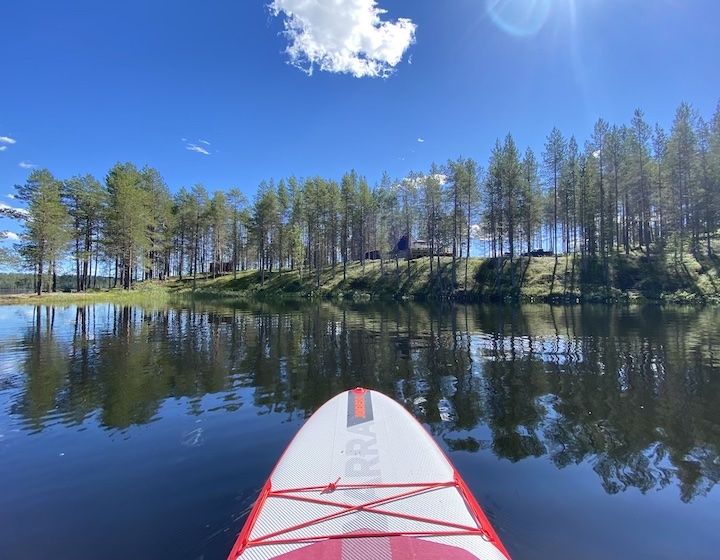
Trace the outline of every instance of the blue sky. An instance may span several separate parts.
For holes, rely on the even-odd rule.
[[[335,178],[354,167],[374,182],[384,170],[397,177],[461,155],[476,157],[483,165],[495,139],[511,130],[519,144],[540,151],[545,137],[554,124],[584,140],[599,115],[612,122],[628,122],[634,107],[644,108],[648,121],[668,126],[678,102],[686,99],[705,115],[711,114],[720,96],[720,32],[720,2],[712,0],[379,0],[377,6],[388,12],[373,16],[387,22],[385,43],[368,54],[332,51],[347,34],[358,32],[359,44],[372,44],[380,34],[372,17],[364,28],[351,28],[357,14],[367,19],[373,0],[337,0],[334,11],[315,9],[293,11],[299,0],[275,0],[278,15],[268,8],[269,0],[125,0],[116,3],[93,0],[3,0],[0,4],[0,199],[6,205],[14,184],[25,180],[28,164],[47,167],[61,178],[89,172],[102,179],[113,162],[126,160],[159,168],[172,190],[202,182],[209,189],[239,187],[251,194],[262,179],[319,174]],[[343,71],[368,72],[361,64],[374,56],[384,77],[358,77]],[[312,33],[281,34],[290,15]],[[307,75],[308,57],[315,60],[312,75]],[[296,66],[286,49],[295,44]],[[2,219],[0,229],[18,229]]]

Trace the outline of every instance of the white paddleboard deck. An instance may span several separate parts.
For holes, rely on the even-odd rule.
[[[365,389],[354,389],[332,398],[311,417],[297,434],[281,458],[263,489],[230,555],[229,559],[256,560],[278,559],[289,560],[366,560],[429,559],[433,558],[460,559],[505,560],[509,557],[486,517],[449,460],[426,431],[402,406],[383,394]]]

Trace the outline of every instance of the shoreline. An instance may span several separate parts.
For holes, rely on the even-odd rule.
[[[345,279],[342,264],[317,271],[289,270],[266,272],[264,282],[258,270],[225,273],[214,278],[208,275],[197,278],[195,290],[192,278],[138,282],[131,291],[116,288],[82,292],[59,292],[37,295],[28,293],[0,295],[0,305],[35,304],[69,304],[106,302],[156,304],[178,301],[268,300],[411,301],[472,303],[542,303],[559,305],[598,304],[669,304],[720,305],[720,275],[715,256],[702,263],[690,255],[669,263],[662,255],[615,256],[611,266],[594,261],[584,263],[571,256],[517,258],[511,263],[509,259],[470,258],[468,264],[467,284],[465,284],[465,260],[458,261],[456,268],[457,282],[452,288],[452,258],[441,258],[439,267],[435,258],[431,274],[429,258],[395,262],[366,261],[365,266],[358,262],[348,263]],[[611,275],[611,285],[597,284],[603,273]]]

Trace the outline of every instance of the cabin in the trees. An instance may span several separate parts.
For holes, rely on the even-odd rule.
[[[232,261],[228,262],[210,262],[210,274],[216,274],[233,272],[234,269]]]
[[[525,252],[520,255],[523,257],[545,257],[554,256],[554,251],[547,251],[541,248],[529,252]]]
[[[431,247],[428,241],[420,239],[412,239],[408,244],[408,236],[405,235],[398,240],[393,250],[393,254],[405,259],[409,257],[411,259],[426,257],[431,255]],[[431,256],[451,256],[452,254],[447,247],[436,247]]]
[[[402,259],[407,259],[410,253],[410,259],[414,259],[423,257],[427,257],[431,255],[431,248],[428,241],[420,239],[414,239],[408,245],[408,237],[404,236],[399,239],[390,253],[390,257],[394,258],[396,256]],[[364,253],[364,260],[379,260],[382,258],[381,251],[377,250],[371,250]],[[452,256],[451,251],[446,247],[436,247],[431,256]]]

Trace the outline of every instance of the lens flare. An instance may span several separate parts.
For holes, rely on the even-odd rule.
[[[486,11],[491,20],[502,30],[509,34],[520,37],[533,35],[541,30],[548,18],[551,6],[552,0],[486,0]]]

